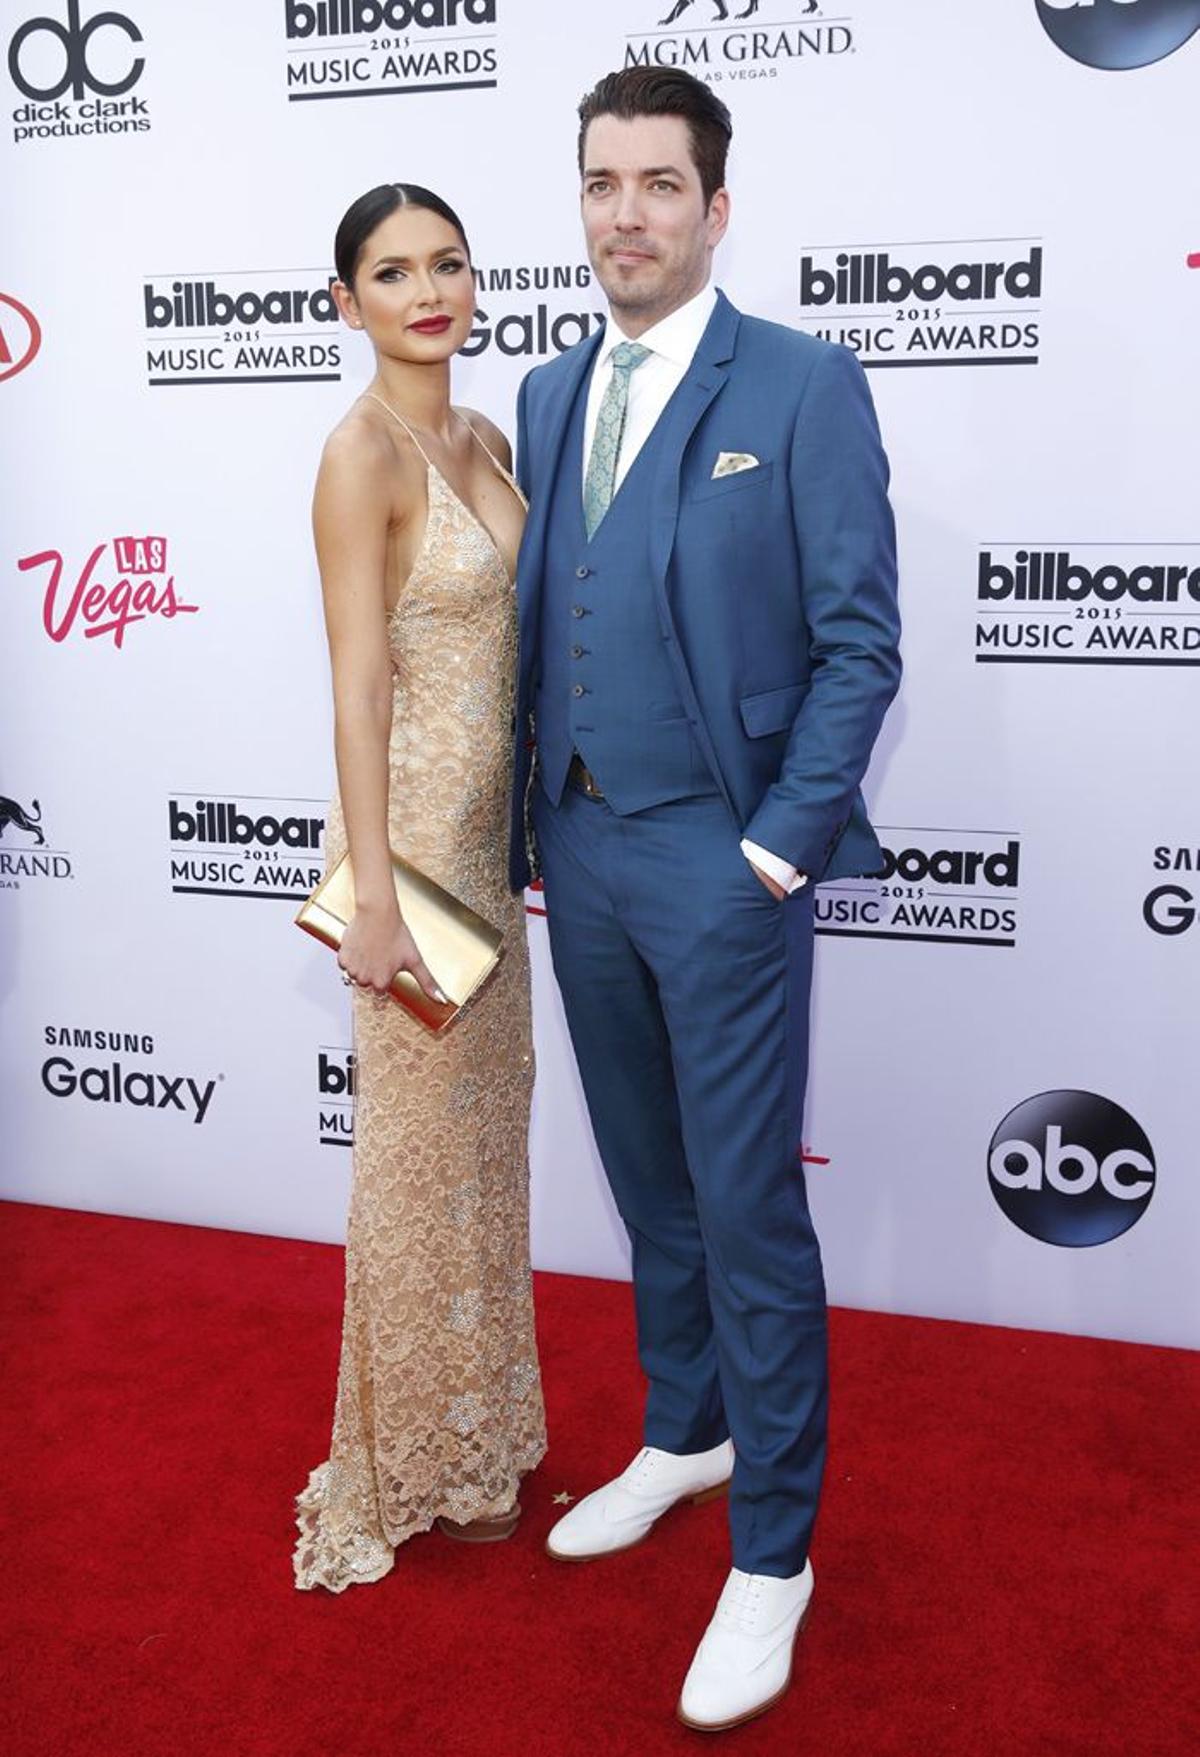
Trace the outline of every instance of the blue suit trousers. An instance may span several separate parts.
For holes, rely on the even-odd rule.
[[[825,1293],[818,1245],[809,1212],[800,1146],[814,934],[811,886],[778,903],[745,861],[728,807],[718,795],[684,798],[624,817],[569,787],[555,807],[535,785],[532,797],[553,959],[599,1151],[631,1240],[640,1359],[648,1381],[644,1443],[678,1454],[704,1451],[731,1435],[737,1455],[729,1502],[734,1565],[746,1572],[786,1577],[799,1573],[807,1557],[824,1464],[827,1405]]]

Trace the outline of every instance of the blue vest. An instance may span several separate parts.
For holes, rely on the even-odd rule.
[[[667,801],[715,791],[714,782],[681,705],[656,607],[648,541],[653,490],[665,424],[661,418],[645,442],[590,542],[586,536],[582,503],[582,452],[588,381],[585,373],[565,437],[548,515],[541,599],[540,678],[535,703],[539,773],[546,796],[557,806],[573,752],[578,752],[617,814],[628,815]]]

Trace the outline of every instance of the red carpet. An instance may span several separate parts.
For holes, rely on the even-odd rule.
[[[1200,1461],[1200,1357],[1183,1352],[848,1312],[834,1313],[835,1420],[827,1496],[816,1548],[817,1596],[790,1697],[762,1722],[708,1742],[673,1722],[677,1689],[728,1566],[723,1504],[676,1512],[640,1550],[590,1566],[561,1567],[541,1554],[555,1491],[582,1492],[624,1464],[638,1443],[639,1389],[625,1286],[541,1275],[537,1294],[552,1442],[549,1459],[527,1487],[524,1525],[512,1542],[474,1550],[431,1535],[410,1544],[385,1582],[335,1598],[292,1590],[290,1499],[325,1452],[338,1342],[342,1253],[330,1247],[10,1205],[3,1220],[9,1532],[2,1551],[11,1672],[4,1696],[9,1757],[444,1757],[619,1757],[704,1750],[852,1757],[1194,1756],[1200,1749],[1196,1516]]]

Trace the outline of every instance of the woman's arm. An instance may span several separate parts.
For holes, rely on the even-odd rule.
[[[394,890],[388,836],[389,748],[393,692],[386,600],[387,544],[396,461],[387,440],[359,424],[338,429],[326,444],[316,484],[313,519],[333,677],[336,759],[340,794],[355,882],[355,916],[343,940],[338,961],[354,981],[384,993],[400,968],[410,969],[430,996],[440,995],[403,922]]]

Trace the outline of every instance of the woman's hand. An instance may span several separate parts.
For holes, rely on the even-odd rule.
[[[359,906],[343,937],[338,957],[339,966],[352,982],[381,994],[387,993],[397,973],[402,970],[410,971],[426,995],[441,1004],[447,1004],[448,997],[441,991],[421,956],[410,932],[396,907],[381,911]]]

